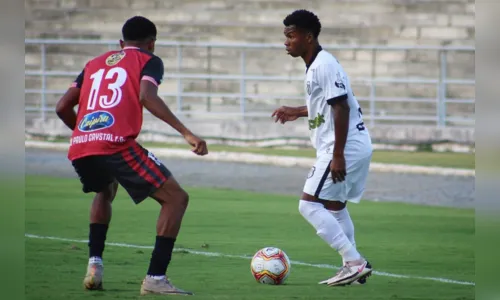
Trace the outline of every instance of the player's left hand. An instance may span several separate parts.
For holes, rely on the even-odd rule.
[[[275,123],[279,121],[281,124],[285,124],[287,122],[291,121],[295,121],[299,117],[293,107],[281,106],[281,107],[277,109],[273,112],[272,116],[274,119]]]
[[[202,139],[193,134],[189,134],[185,136],[186,141],[193,147],[192,150],[195,154],[203,156],[204,155],[208,154],[208,151],[206,142]]]
[[[335,156],[330,164],[330,167],[333,183],[341,182],[345,180],[346,172],[346,168],[345,157],[342,155],[337,155],[339,156]]]

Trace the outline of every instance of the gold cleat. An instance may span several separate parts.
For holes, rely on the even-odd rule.
[[[193,295],[193,293],[182,290],[172,285],[168,279],[169,278],[159,279],[154,279],[147,276],[143,281],[141,288],[140,295],[154,294],[177,295]]]

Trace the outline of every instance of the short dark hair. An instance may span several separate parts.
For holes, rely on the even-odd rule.
[[[153,22],[146,18],[141,16],[134,16],[126,21],[122,28],[122,34],[124,41],[144,41],[150,38],[156,38],[157,32],[156,26]]]
[[[318,17],[313,13],[306,10],[302,9],[300,10],[296,10],[290,14],[283,20],[283,24],[288,27],[293,25],[298,28],[311,32],[316,39],[318,37],[321,30],[321,24]]]

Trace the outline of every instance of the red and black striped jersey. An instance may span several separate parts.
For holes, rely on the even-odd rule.
[[[81,88],[79,101],[76,126],[71,137],[68,156],[70,160],[92,155],[114,154],[130,146],[139,134],[141,130],[143,121],[143,107],[139,99],[140,85],[141,80],[147,80],[156,85],[160,85],[164,74],[164,68],[162,60],[151,53],[135,47],[126,47],[121,50],[107,52],[89,61],[76,80],[72,83],[72,87]]]

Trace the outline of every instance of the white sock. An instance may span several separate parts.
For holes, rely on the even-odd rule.
[[[362,257],[351,243],[337,220],[328,210],[324,208],[323,204],[319,203],[302,200],[299,201],[299,210],[303,217],[315,228],[318,235],[333,248],[339,252],[343,259],[343,261],[351,261],[360,259]]]
[[[332,214],[336,219],[340,225],[343,231],[353,246],[354,247],[356,247],[356,245],[354,237],[354,225],[351,218],[347,208],[345,208],[339,211],[331,211]],[[345,261],[342,262],[345,264]]]
[[[157,276],[147,275],[148,278],[151,278],[157,280],[162,280],[166,278],[166,277],[165,275],[161,276]]]
[[[89,263],[90,264],[98,264],[103,265],[103,262],[101,257],[93,256],[95,257],[91,257],[90,256],[88,264]]]

